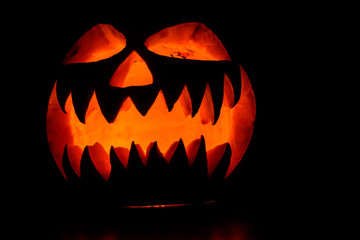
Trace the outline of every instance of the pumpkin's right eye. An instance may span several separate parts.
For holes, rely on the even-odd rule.
[[[126,45],[126,39],[124,35],[116,30],[114,27],[108,24],[97,24],[80,37],[67,54],[62,64],[94,62],[106,59],[118,53],[124,49]]]
[[[194,22],[190,22],[188,23],[179,24],[172,27],[166,28],[158,32],[147,38],[144,44],[150,51],[163,56],[175,58],[190,59],[194,60],[211,61],[231,60],[225,48],[214,32],[213,32],[202,23]]]

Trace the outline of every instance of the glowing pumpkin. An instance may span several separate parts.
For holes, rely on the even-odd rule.
[[[251,139],[255,117],[255,97],[247,75],[241,66],[232,62],[225,48],[216,35],[203,24],[191,22],[167,28],[135,43],[128,43],[125,36],[109,24],[98,24],[85,33],[74,45],[63,61],[62,69],[51,93],[46,119],[47,136],[50,149],[58,167],[65,178],[74,177],[80,179],[86,178],[86,165],[91,165],[105,181],[115,181],[121,173],[120,169],[126,169],[156,166],[158,168],[174,167],[195,168],[202,166],[208,178],[216,175],[223,179],[229,175],[240,161]]]

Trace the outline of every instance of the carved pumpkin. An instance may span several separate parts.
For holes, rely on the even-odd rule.
[[[156,167],[160,169],[173,168],[194,169],[201,165],[206,178],[216,176],[224,179],[231,173],[243,157],[252,136],[255,117],[255,97],[249,80],[242,66],[232,62],[225,48],[216,35],[202,23],[189,22],[166,28],[143,39],[128,39],[110,24],[98,24],[81,36],[65,57],[60,73],[51,93],[46,119],[46,127],[49,146],[55,162],[66,179],[87,179],[87,165],[91,165],[103,181],[114,181],[127,169]]]

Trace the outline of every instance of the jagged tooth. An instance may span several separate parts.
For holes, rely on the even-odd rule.
[[[111,170],[110,158],[109,153],[109,149],[107,152],[104,148],[100,143],[96,142],[93,146],[88,146],[88,151],[93,164],[98,171],[105,180],[108,180]]]
[[[141,160],[144,166],[146,166],[147,157],[145,153],[140,144],[135,144],[136,148],[136,149]]]
[[[135,145],[133,141],[130,148],[129,158],[127,168],[127,174],[128,178],[126,184],[129,188],[133,188],[132,186],[138,187],[142,187],[147,184],[147,172],[144,164],[142,158],[144,154],[140,146]],[[136,189],[135,190],[131,190],[132,193],[140,194]]]
[[[150,186],[160,186],[164,184],[164,179],[169,179],[168,177],[169,173],[168,169],[168,165],[162,155],[157,145],[157,141],[149,144],[146,155],[147,155],[146,169],[148,177],[147,180],[146,184]]]
[[[136,143],[132,142],[129,154],[129,158],[127,166],[127,169],[131,171],[137,171],[144,168],[143,158],[144,154],[142,150],[141,150],[139,154],[138,147],[134,144]],[[141,155],[143,156],[140,156]]]
[[[80,121],[80,122],[85,123],[85,120],[86,112],[88,108],[90,100],[94,92],[94,89],[86,89],[76,88],[78,89],[73,89],[73,91],[71,93],[74,109],[77,116]]]
[[[211,91],[209,86],[207,83],[205,90],[203,98],[201,105],[199,109],[199,112],[202,124],[206,124],[210,122],[213,124],[214,122],[214,108],[213,104]]]
[[[234,91],[231,82],[229,78],[225,73],[224,75],[224,95],[223,100],[224,106],[232,108],[234,105]]]
[[[188,161],[186,152],[184,144],[181,138],[180,140],[174,143],[173,144],[169,149],[167,153],[167,154],[171,155],[171,161],[169,158],[170,163],[170,167],[174,169],[189,169],[189,161]]]
[[[192,117],[194,117],[197,113],[201,104],[205,90],[206,82],[204,81],[192,81],[187,83],[187,89],[191,99],[192,107]]]
[[[210,159],[214,157],[220,158],[220,160],[217,165],[215,169],[211,172],[209,170],[209,176],[211,176],[211,180],[217,182],[219,182],[225,179],[225,176],[229,167],[230,163],[231,155],[231,148],[229,142],[220,146],[222,148],[224,148],[223,146],[225,144],[225,149],[218,149],[217,153],[216,153],[216,151],[212,152],[220,155],[213,156],[209,156],[211,154],[209,150],[208,153],[208,162],[212,160]],[[217,161],[216,159],[214,162]],[[221,157],[218,156],[222,155],[221,156]],[[209,168],[210,170],[210,165]]]
[[[186,148],[186,151],[187,157],[189,161],[190,166],[192,166],[196,157],[197,153],[199,149],[199,147],[201,143],[201,138],[193,140]]]
[[[124,183],[124,181],[126,173],[126,168],[124,164],[123,163],[124,160],[120,160],[126,157],[126,162],[127,162],[129,154],[129,150],[125,148],[120,148],[122,147],[115,148],[112,146],[110,150],[110,157],[111,171],[109,177],[109,183]],[[128,151],[123,151],[123,150],[127,150]]]
[[[167,166],[166,162],[161,153],[157,145],[157,144],[156,140],[155,142],[149,144],[148,149],[147,147],[146,160],[147,158],[146,166],[147,168],[158,169],[163,169]]]
[[[56,93],[59,104],[63,112],[66,113],[65,106],[67,100],[70,94],[71,90],[71,88],[69,84],[67,84],[67,82],[58,80],[60,81],[56,81]]]
[[[77,182],[80,180],[77,173],[75,171],[70,162],[71,162],[68,151],[68,147],[66,146],[64,150],[63,158],[62,161],[62,165],[67,181],[71,182],[72,183]]]
[[[241,89],[241,66],[236,64],[231,64],[226,68],[225,72],[228,77],[230,80],[233,88],[234,96],[234,105],[232,106],[235,106],[239,100],[240,99]]]
[[[90,91],[90,96],[92,93],[94,91],[89,89],[94,89],[94,82],[98,80],[98,75],[93,73],[97,73],[93,71],[94,69],[92,64],[71,64],[63,66],[60,71],[58,79],[59,86],[58,87],[58,97],[61,108],[64,110],[64,100],[65,102],[70,92],[85,91]]]
[[[156,141],[154,142],[149,143],[149,144],[146,150],[145,159],[148,160],[151,150],[152,152],[151,154],[156,156],[157,155],[161,155],[161,153],[157,145],[157,142]],[[147,160],[146,163],[147,164],[148,164]]]
[[[171,158],[170,162],[168,165],[168,178],[169,180],[179,196],[184,196],[184,192],[189,193],[189,186],[193,185],[190,167],[185,148],[185,147],[183,142],[181,138],[180,140],[173,143],[173,147],[177,147],[174,149],[169,148],[168,152],[169,151],[173,152]]]
[[[148,85],[150,86],[132,87],[131,88],[130,93],[130,97],[133,103],[139,112],[144,116],[145,116],[150,108],[153,104],[157,96],[159,91],[153,86],[155,85]]]
[[[217,124],[216,123],[218,119],[219,118],[223,100],[224,88],[224,77],[222,74],[220,77],[212,79],[213,80],[209,81],[209,85],[210,89],[212,102],[213,106],[214,115],[213,124]]]
[[[75,145],[69,146],[71,145],[67,145],[67,152],[70,163],[73,169],[79,178],[81,175],[80,166],[82,154],[83,154],[84,148],[80,148],[82,147]]]
[[[112,147],[118,159],[122,164],[126,168],[128,163],[130,150],[128,148],[122,147],[115,147],[117,148]]]
[[[81,181],[86,184],[89,183],[91,184],[95,183],[103,183],[104,181],[104,179],[98,171],[94,165],[89,153],[89,148],[90,147],[86,146],[82,155],[80,167],[81,175]]]
[[[186,117],[192,113],[192,104],[190,96],[188,91],[186,85],[185,85],[179,98],[178,99],[181,105],[183,111]]]
[[[206,150],[204,137],[202,136],[201,135],[199,147],[197,152],[193,163],[191,167],[192,178],[193,178],[195,182],[208,180],[206,179],[208,178],[207,161]]]
[[[146,152],[144,150],[145,155],[145,159],[148,159],[149,155],[151,149],[155,146],[157,147],[157,146],[156,142],[150,142],[147,147]]]
[[[164,95],[168,110],[169,111],[171,111],[174,105],[179,98],[185,85],[183,83],[179,83],[177,82],[174,84],[167,84],[161,87]]]
[[[229,144],[228,143],[224,143],[224,144],[219,145],[207,151],[208,172],[208,176],[211,176],[217,167],[219,167],[219,164]],[[224,175],[225,175],[227,168],[224,173]]]
[[[127,96],[124,93],[123,89],[107,87],[108,88],[96,89],[96,94],[99,105],[102,113],[108,123],[113,123],[116,118],[121,107]]]
[[[179,142],[180,141],[174,141],[176,142],[172,143],[164,155],[164,157],[166,161],[167,162],[169,163],[171,161],[172,157],[178,146]]]

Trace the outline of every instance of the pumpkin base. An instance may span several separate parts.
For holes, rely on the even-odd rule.
[[[59,193],[60,198],[56,201],[64,208],[72,211],[76,209],[82,212],[111,212],[115,210],[124,209],[149,208],[190,208],[205,207],[215,205],[225,199],[227,195],[225,193],[228,188],[225,180],[223,183],[214,185],[208,182],[201,185],[187,186],[166,186],[149,188],[131,185],[127,187],[121,186],[117,186],[106,184],[102,186],[98,185],[81,185],[67,184]]]
[[[192,203],[173,203],[165,204],[147,205],[133,205],[123,206],[123,208],[172,208],[187,207],[197,205],[204,205],[213,204],[219,201],[214,200],[213,201],[209,201]]]

